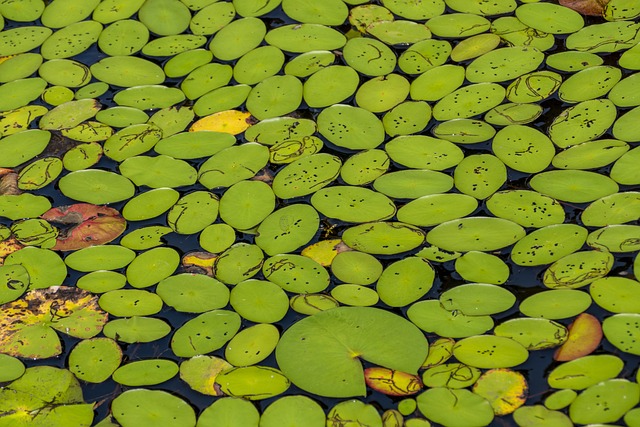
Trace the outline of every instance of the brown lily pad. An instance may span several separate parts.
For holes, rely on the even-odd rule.
[[[18,174],[11,169],[5,168],[0,168],[0,195],[18,195],[23,192],[18,188]]]
[[[560,5],[567,7],[581,14],[591,16],[603,16],[605,7],[609,2],[611,0],[559,0]]]
[[[83,203],[70,205],[53,208],[44,213],[41,217],[59,228],[60,232],[53,250],[68,251],[80,249],[91,246],[105,244],[112,241],[122,234],[126,227],[126,221],[117,210],[109,207]]]
[[[603,336],[603,331],[599,320],[593,315],[586,313],[581,313],[576,318],[568,328],[569,334],[567,340],[558,348],[554,354],[554,359],[558,361],[570,361],[592,353],[599,345]]]
[[[198,251],[185,254],[182,259],[182,266],[185,270],[185,272],[195,274],[203,274],[212,277],[214,277],[213,266],[218,255],[203,251]]]

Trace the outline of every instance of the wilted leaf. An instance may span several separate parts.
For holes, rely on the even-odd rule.
[[[610,0],[559,0],[560,5],[567,7],[576,11],[584,15],[595,16],[603,16],[605,7]]]
[[[408,373],[380,367],[373,367],[364,370],[365,380],[367,386],[384,394],[392,396],[405,396],[415,394],[423,388],[422,381],[418,375],[413,375]]]
[[[233,135],[239,134],[243,132],[254,123],[254,120],[249,112],[243,112],[236,110],[229,110],[215,113],[205,117],[195,122],[189,129],[189,131],[213,131],[229,133]]]
[[[554,355],[554,359],[558,361],[569,361],[592,353],[599,345],[603,335],[602,327],[598,319],[592,315],[587,313],[583,313],[578,316],[569,327],[569,334],[568,338],[562,346],[555,351]]]
[[[109,207],[83,203],[64,206],[51,209],[40,216],[60,228],[60,232],[53,250],[68,251],[80,249],[90,246],[104,244],[110,242],[122,234],[126,227],[126,221],[117,210]]]

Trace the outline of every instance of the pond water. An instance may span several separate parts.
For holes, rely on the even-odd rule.
[[[248,398],[260,415],[285,396],[306,396],[329,416],[328,425],[382,425],[381,416],[417,400],[418,408],[404,412],[405,425],[527,425],[536,417],[554,425],[609,423],[640,425],[638,374],[640,298],[638,267],[640,203],[637,144],[638,92],[639,6],[615,0],[598,16],[583,16],[552,1],[262,1],[171,0],[31,1],[0,3],[5,22],[0,35],[0,133],[0,269],[1,315],[0,352],[20,359],[28,369],[45,366],[71,370],[80,380],[83,398],[63,404],[95,403],[92,417],[78,416],[83,425],[195,425],[195,418],[150,420],[160,408],[151,403],[143,410],[125,407],[133,389],[167,391],[199,419],[198,427],[213,425],[205,410],[228,394]],[[496,401],[509,394],[498,381],[483,395],[472,383],[454,387],[455,375],[443,382],[429,376],[438,365],[459,361],[485,375],[493,367],[520,373],[528,385],[521,401],[500,415]],[[205,392],[176,367],[198,358],[241,360],[266,348],[269,356],[245,365],[277,369],[268,382],[254,374],[226,385],[208,382]],[[69,355],[91,337],[109,337],[123,357],[101,381],[89,381]],[[588,355],[614,355],[621,368],[587,386],[550,386],[556,368]],[[427,385],[416,394],[392,395],[362,384],[361,366],[413,370]],[[176,362],[162,381],[110,377],[117,366],[154,359]],[[153,317],[169,329],[155,340],[123,338],[135,327],[108,333],[115,320]],[[37,289],[81,284],[103,319],[90,324],[92,313]],[[48,209],[77,204],[106,205],[116,211],[64,224],[46,216]],[[228,340],[258,324],[273,324],[280,335],[271,344],[262,334],[240,345],[243,357],[229,355]],[[62,340],[58,352],[31,334],[33,349],[13,333],[32,320]],[[423,337],[431,346],[442,337],[455,339],[454,357],[421,367],[427,352]],[[24,323],[16,306],[30,293],[49,307]],[[213,312],[239,327],[227,330],[220,319],[187,333],[188,322]],[[29,425],[27,413],[14,414],[0,405],[0,425]],[[560,389],[575,389],[578,397],[556,408],[546,399]],[[372,406],[342,412],[335,407],[352,398]],[[364,395],[343,390],[339,379],[354,377]],[[86,252],[95,239],[119,252]],[[554,356],[563,343],[574,341],[573,356]],[[97,270],[120,273],[91,283],[86,279]],[[74,330],[77,321],[98,329],[88,337]],[[295,425],[318,425],[309,413],[300,413]],[[210,276],[204,288],[184,278],[193,275]],[[531,298],[553,289],[556,293],[542,305]],[[19,384],[21,372],[3,382],[6,391]],[[511,326],[516,319],[537,319],[537,326]],[[311,304],[294,305],[295,296],[320,298]],[[578,373],[592,380],[599,369],[592,366]],[[223,425],[241,425],[241,410]],[[362,423],[339,424],[338,418],[359,417]],[[585,330],[568,331],[579,315]],[[208,378],[213,368],[199,368],[195,376]],[[208,332],[220,345],[198,342]],[[397,331],[385,331],[386,321],[400,322]],[[609,405],[617,415],[612,418],[597,408]],[[115,225],[90,222],[111,215]],[[273,377],[292,383],[280,391]],[[15,359],[0,359],[0,366],[15,366]],[[622,393],[633,405],[615,404]],[[323,312],[314,304],[341,306]],[[309,267],[327,280],[310,278]],[[334,371],[317,362],[316,351]],[[72,318],[66,330],[55,326]]]

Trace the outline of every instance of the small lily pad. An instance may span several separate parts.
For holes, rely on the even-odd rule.
[[[123,365],[114,371],[112,376],[114,381],[125,386],[147,386],[159,384],[169,380],[175,376],[179,370],[178,366],[174,361],[163,359],[149,359],[130,362]]]
[[[237,313],[225,310],[214,310],[200,314],[194,318],[188,321],[175,331],[171,341],[171,346],[173,353],[180,357],[190,357],[202,354],[206,354],[216,350],[223,346],[236,334],[240,327],[241,319]],[[202,335],[203,327],[206,333]]]
[[[506,368],[516,366],[524,362],[528,359],[529,354],[525,347],[519,343],[509,338],[490,335],[478,335],[461,339],[454,345],[453,354],[460,362],[483,369],[502,368]]]
[[[572,360],[592,353],[599,345],[602,339],[603,331],[599,320],[593,315],[586,313],[580,313],[568,327],[569,335],[566,341],[554,352],[554,360],[565,361]]]
[[[549,385],[554,388],[563,389],[582,390],[609,379],[615,378],[622,370],[624,365],[623,361],[619,357],[608,354],[601,354],[599,355],[588,355],[564,363],[558,366],[551,371],[548,376]]]
[[[508,265],[501,259],[494,255],[483,252],[475,251],[469,251],[464,254],[455,260],[455,269],[462,278],[470,282],[476,282],[499,285],[504,283],[508,279],[510,271]]]
[[[122,427],[133,427],[152,424],[161,427],[193,427],[196,422],[195,412],[189,404],[180,398],[162,390],[132,389],[124,392],[116,397],[111,404],[111,411],[114,417]]]
[[[494,335],[499,336],[508,337],[520,343],[528,350],[539,350],[556,347],[562,345],[567,339],[569,334],[567,328],[560,324],[551,320],[540,318],[515,318],[502,323],[494,328]]]
[[[590,306],[592,301],[590,295],[586,292],[569,289],[554,289],[556,290],[543,291],[532,295],[524,299],[520,304],[519,308],[522,313],[530,317],[538,317],[550,319],[563,319],[575,316],[583,312]]]
[[[640,401],[640,390],[637,384],[624,379],[610,379],[590,387],[578,395],[569,407],[569,414],[573,422],[581,424],[598,423],[609,423],[615,422]]]
[[[558,260],[565,256],[574,252],[581,248],[585,241],[588,233],[586,229],[575,224],[558,224],[544,227],[532,232],[515,244],[511,253],[511,259],[518,265],[538,265],[549,264]]]
[[[507,369],[493,369],[483,373],[473,387],[473,392],[487,399],[493,408],[495,415],[500,416],[512,413],[524,404],[528,396],[528,386],[525,377],[519,372]]]
[[[241,331],[228,343],[225,349],[225,357],[227,361],[235,366],[248,366],[257,364],[269,356],[275,349],[280,337],[278,329],[272,325],[267,323],[263,323],[252,326]]]
[[[86,382],[93,383],[100,383],[106,381],[121,363],[122,355],[122,351],[118,344],[112,339],[102,337],[81,341],[70,351],[68,364],[70,371],[79,379]]]
[[[444,309],[439,300],[425,300],[414,303],[408,310],[407,313],[408,318],[416,325],[425,332],[434,333],[441,337],[456,338],[468,337],[481,334],[493,328],[494,324],[493,319],[489,316],[468,316],[456,311],[449,311]]]
[[[250,279],[239,283],[234,286],[230,294],[230,304],[236,312],[245,319],[258,323],[275,323],[283,319],[289,309],[289,300],[284,290],[273,282],[262,280]]]
[[[223,284],[214,278],[200,274],[193,274],[183,273],[168,277],[160,281],[156,288],[156,294],[161,297],[165,304],[172,307],[179,312],[200,313],[216,309],[224,308],[229,303],[229,289]]]
[[[423,297],[432,287],[435,277],[435,271],[427,260],[417,257],[407,257],[407,258],[397,261],[389,265],[384,269],[377,282],[376,289],[382,301],[386,304],[392,307],[402,307],[407,306]]]
[[[473,427],[478,427],[488,425],[494,419],[494,412],[489,401],[477,394],[465,389],[450,389],[443,387],[437,387],[428,390],[422,393],[417,397],[418,409],[431,421],[451,427],[464,426]]]
[[[427,242],[446,250],[455,251],[493,251],[508,246],[522,239],[525,235],[524,229],[516,223],[504,219],[488,217],[473,217],[448,221],[437,226],[427,233]]]

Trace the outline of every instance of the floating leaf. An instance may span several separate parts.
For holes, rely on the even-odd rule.
[[[467,427],[488,425],[494,419],[494,412],[489,402],[484,398],[465,389],[454,390],[442,387],[435,387],[424,392],[417,397],[418,409],[431,421],[450,427],[467,426]]]
[[[615,422],[640,401],[640,390],[637,383],[632,382],[622,379],[610,379],[589,387],[579,395],[571,404],[569,410],[569,414],[572,420],[576,423],[584,424],[593,423],[604,423]]]
[[[85,291],[69,287],[54,287],[46,289],[41,289],[28,292],[24,298],[4,304],[0,320],[3,332],[0,338],[0,347],[4,353],[25,358],[45,358],[58,355],[61,351],[60,341],[54,329],[72,336],[80,338],[91,338],[100,332],[107,319],[107,315],[99,309],[96,297]]]
[[[524,404],[527,398],[528,388],[525,378],[521,373],[507,369],[493,369],[484,373],[473,386],[473,392],[487,399],[493,408],[495,415],[500,416],[512,413]]]
[[[586,313],[581,313],[569,326],[569,335],[566,341],[561,347],[557,349],[554,355],[554,360],[564,361],[573,360],[592,353],[599,345],[603,335],[603,329],[598,319],[593,315]]]
[[[559,365],[550,372],[548,378],[549,385],[554,388],[565,389],[580,390],[585,389],[606,380],[614,378],[623,370],[624,362],[619,357],[612,355],[603,354],[599,355],[587,355]]]
[[[122,427],[130,427],[153,424],[159,426],[193,427],[196,422],[195,412],[187,402],[165,391],[141,389],[132,389],[124,392],[115,398],[112,403],[111,408],[114,417]]]
[[[417,328],[398,316],[374,308],[358,307],[345,307],[321,312],[298,322],[285,331],[276,349],[278,364],[287,377],[298,387],[323,396],[343,397],[365,395],[365,385],[363,372],[359,357],[385,367],[409,373],[415,373],[426,356],[427,344],[422,334]],[[297,355],[301,350],[306,356],[303,360]],[[332,369],[326,369],[328,364],[332,365]]]
[[[406,396],[414,394],[420,391],[423,386],[419,376],[408,374],[404,372],[396,371],[390,369],[377,367],[372,367],[364,370],[365,379],[367,386],[386,395],[395,396]]]

